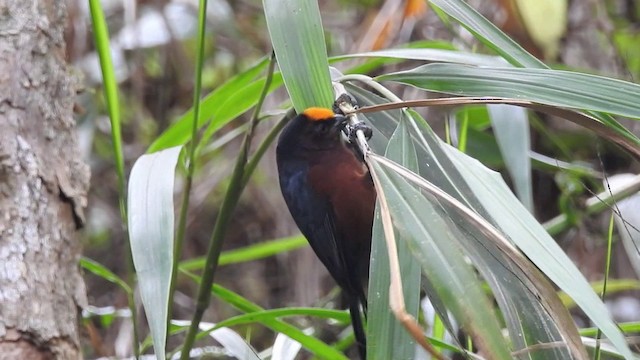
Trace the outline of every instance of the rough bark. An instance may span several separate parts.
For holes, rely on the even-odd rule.
[[[79,344],[78,323],[79,310],[85,302],[85,289],[78,265],[81,250],[78,231],[83,219],[82,209],[85,205],[89,174],[88,167],[81,161],[74,132],[73,108],[76,84],[65,61],[65,46],[63,36],[66,9],[64,1],[36,0],[0,0],[0,359],[77,359],[82,357]]]

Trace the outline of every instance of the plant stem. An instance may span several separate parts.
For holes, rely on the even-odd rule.
[[[468,111],[465,111],[463,117],[460,132],[458,135],[459,141],[458,148],[461,152],[466,153],[467,143],[468,132],[469,122],[469,118]]]
[[[230,185],[223,200],[209,243],[202,279],[198,290],[196,310],[186,336],[181,354],[181,360],[188,360],[191,349],[195,340],[202,317],[209,304],[211,296],[211,290],[225,234],[233,212],[246,183],[244,182],[245,174],[249,174],[246,170],[248,156],[250,145],[264,99],[267,94],[275,67],[275,56],[272,52],[271,60],[264,88],[258,101],[238,155],[230,181]]]
[[[108,29],[99,0],[89,0],[96,49],[99,57],[105,95],[110,120],[112,144],[118,181],[118,190],[119,208],[126,245],[129,245],[128,230],[128,222],[125,196],[126,192],[124,162],[122,146],[120,110],[118,96],[118,89],[113,66],[110,55],[109,36]],[[137,313],[133,294],[128,294],[128,305],[130,309],[133,328],[133,350],[135,358],[139,358],[139,345],[137,318]],[[126,246],[127,266],[127,276],[129,284],[134,284],[133,264],[130,246]]]
[[[616,202],[626,198],[640,191],[640,175],[637,175],[636,177],[623,186],[622,186],[611,191],[606,190],[587,200],[585,204],[584,214],[591,215],[599,213],[614,206]],[[550,235],[556,235],[574,225],[570,221],[568,215],[561,214],[543,224],[544,227]]]
[[[254,154],[248,162],[245,168],[245,173],[242,180],[243,186],[246,186],[251,177],[251,175],[264,154],[269,147],[273,142],[282,129],[295,114],[295,112],[292,108],[290,111],[286,113],[284,117],[279,120],[276,124],[270,131],[261,143],[256,150]]]
[[[607,289],[607,282],[609,277],[610,265],[612,253],[612,243],[614,223],[614,219],[615,213],[612,213],[610,219],[608,234],[606,261],[604,272],[604,277],[602,290],[601,294],[601,298],[604,303]],[[595,360],[600,360],[601,356],[601,352],[600,349],[601,343],[600,341],[602,334],[601,330],[598,328],[596,335]]]
[[[173,251],[173,256],[172,271],[170,281],[168,309],[167,312],[167,333],[172,318],[173,298],[177,280],[179,261],[180,261],[184,239],[186,231],[186,225],[192,185],[196,164],[196,153],[200,140],[198,136],[198,120],[200,116],[200,103],[202,83],[202,71],[204,60],[204,44],[206,25],[206,14],[207,0],[200,0],[198,20],[198,39],[195,74],[195,85],[193,103],[192,139],[189,145],[188,152],[187,171],[182,196],[181,206]]]

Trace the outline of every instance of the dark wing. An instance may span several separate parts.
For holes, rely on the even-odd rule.
[[[327,198],[316,193],[307,182],[307,165],[301,162],[288,162],[284,168],[280,163],[280,185],[283,196],[291,214],[302,234],[306,237],[315,253],[341,287],[347,286],[346,271],[342,255],[338,246],[339,241],[336,237],[335,216]]]
[[[353,278],[358,273],[353,271],[358,261],[351,249],[346,249],[346,244],[342,239],[337,239],[336,223],[334,210],[327,197],[316,193],[308,183],[308,166],[303,161],[278,161],[281,191],[291,214],[298,227],[305,236],[316,254],[338,284],[346,293],[349,303],[349,309],[361,359],[366,359],[366,339],[364,327],[360,313],[360,304],[366,309],[366,301],[363,289],[358,278]]]

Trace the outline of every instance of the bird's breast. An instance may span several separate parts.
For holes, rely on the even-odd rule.
[[[337,230],[346,238],[357,243],[369,243],[371,236],[371,231],[376,195],[368,169],[365,164],[356,157],[353,152],[344,146],[340,146],[317,155],[309,165],[308,182],[315,192],[328,199],[335,214]]]

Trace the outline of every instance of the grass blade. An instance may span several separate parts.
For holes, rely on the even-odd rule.
[[[261,259],[276,255],[285,252],[308,246],[308,241],[301,235],[290,237],[274,240],[266,241],[237,249],[222,252],[217,266],[222,266],[232,264],[252,261]],[[180,264],[180,269],[188,271],[198,270],[204,268],[206,259],[203,257],[193,259],[184,261]]]
[[[84,257],[80,259],[80,266],[91,273],[117,285],[125,291],[129,295],[133,294],[132,290],[127,283],[107,268],[94,260]]]

